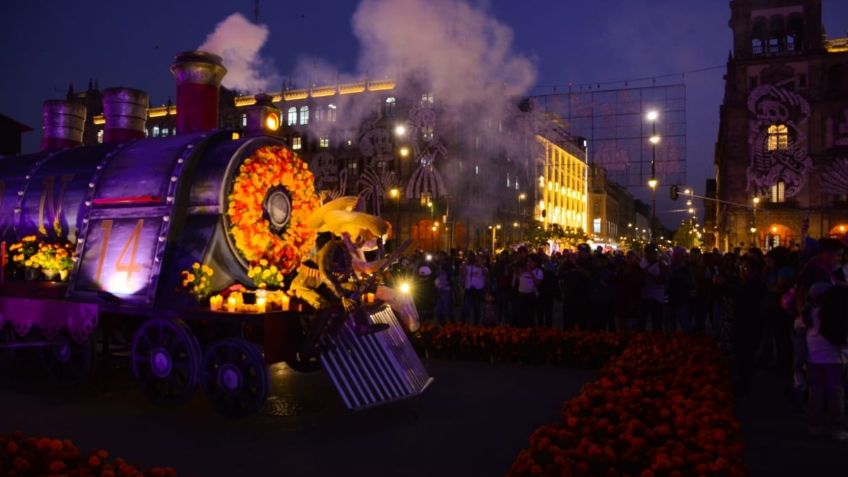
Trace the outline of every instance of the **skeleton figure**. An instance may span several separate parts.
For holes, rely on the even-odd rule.
[[[367,203],[371,202],[372,210],[375,215],[380,216],[382,199],[385,195],[386,190],[390,189],[396,186],[397,180],[394,172],[390,171],[379,172],[372,167],[368,167],[360,176],[357,182],[360,190],[360,197]]]
[[[368,166],[375,166],[379,163],[384,163],[394,161],[393,148],[393,141],[390,133],[378,120],[365,125],[360,135],[359,144],[360,153],[367,159]]]
[[[810,104],[797,93],[772,85],[763,85],[753,90],[748,97],[748,109],[755,116],[750,122],[749,143],[751,162],[747,171],[748,191],[758,195],[765,195],[777,181],[783,181],[785,188],[785,197],[792,197],[798,194],[805,183],[812,166],[812,160],[809,155],[804,130],[810,115]],[[778,138],[772,138],[772,142],[778,141],[778,147],[769,147],[769,129],[773,126],[785,126],[789,144],[781,146]]]
[[[414,199],[424,195],[434,198],[438,198],[447,195],[447,191],[440,173],[436,168],[434,164],[437,158],[447,159],[447,149],[435,132],[436,120],[436,113],[431,103],[419,103],[414,106],[410,112],[410,124],[412,128],[413,152],[419,165],[412,174],[406,188],[406,197]]]
[[[447,195],[447,191],[440,173],[433,165],[437,157],[447,158],[447,151],[444,145],[437,141],[426,145],[420,153],[417,158],[419,165],[411,176],[406,188],[406,198],[419,198],[423,195],[433,198],[438,198]]]
[[[317,190],[333,190],[337,188],[339,184],[339,178],[338,161],[326,150],[315,155],[308,166],[315,177],[315,185]]]

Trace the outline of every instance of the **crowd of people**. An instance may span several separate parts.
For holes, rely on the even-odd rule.
[[[652,243],[637,251],[592,249],[584,243],[574,249],[548,254],[543,249],[529,250],[524,246],[495,253],[454,251],[431,254],[421,253],[404,259],[394,272],[414,276],[416,301],[422,318],[444,323],[461,322],[485,325],[561,327],[585,330],[644,330],[712,334],[736,365],[736,394],[743,395],[750,391],[756,366],[771,368],[780,373],[810,408],[812,434],[829,430],[834,439],[848,440],[845,412],[846,364],[848,360],[848,255],[843,252],[848,242],[835,239],[807,240],[799,250],[777,247],[767,251],[755,248],[724,253],[677,247],[663,250]]]

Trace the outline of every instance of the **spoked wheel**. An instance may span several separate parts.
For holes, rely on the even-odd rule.
[[[204,370],[205,374],[204,389],[208,400],[219,413],[231,417],[243,417],[258,412],[266,400],[269,386],[268,370],[259,347],[249,341],[238,338],[230,338],[213,343],[207,350],[204,360]]]
[[[181,404],[189,400],[199,384],[201,359],[201,348],[191,328],[181,320],[170,320],[154,318],[144,322],[134,336],[132,348],[132,370],[144,393],[156,404],[165,406]]]
[[[90,337],[82,343],[78,343],[63,333],[50,340],[50,344],[41,350],[42,363],[49,377],[60,384],[71,386],[81,384],[91,377],[95,358],[94,339]]]

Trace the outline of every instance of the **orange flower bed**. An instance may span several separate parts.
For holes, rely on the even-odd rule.
[[[319,207],[320,201],[314,189],[314,178],[307,164],[285,147],[279,146],[266,146],[259,149],[241,165],[230,194],[227,215],[230,225],[229,231],[239,251],[252,267],[264,260],[275,266],[284,276],[297,268],[302,258],[308,256],[315,244],[317,232],[306,225],[306,221],[313,211]],[[289,221],[281,235],[273,231],[265,215],[264,202],[269,191],[277,187],[283,187],[290,196],[291,206]]]
[[[504,326],[491,327],[461,324],[449,324],[441,327],[425,322],[412,338],[413,344],[420,353],[436,358],[451,358],[531,364],[545,364],[568,367],[599,367],[612,357],[623,352],[635,333],[629,332],[590,332],[544,328],[515,328]]]
[[[86,455],[81,454],[78,448],[69,440],[28,437],[19,432],[14,432],[8,435],[0,435],[0,475],[9,477],[50,476],[85,477],[175,477],[178,473],[171,467],[155,467],[146,470],[127,464],[121,457],[110,461],[108,452],[101,449]]]
[[[540,427],[530,436],[528,448],[520,451],[507,475],[511,477],[538,476],[592,476],[621,477],[743,476],[747,473],[742,464],[742,442],[739,422],[734,418],[729,367],[714,341],[704,336],[569,331],[542,329],[486,328],[469,325],[450,325],[440,328],[428,325],[413,337],[417,347],[431,356],[576,366],[584,366],[606,361],[599,379],[584,386],[579,395],[563,404],[560,422]]]

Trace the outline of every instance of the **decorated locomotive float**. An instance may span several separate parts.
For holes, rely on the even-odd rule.
[[[104,144],[81,148],[85,109],[74,103],[47,101],[44,106],[44,136],[41,153],[0,159],[0,234],[3,275],[0,287],[0,360],[10,363],[25,349],[38,350],[49,374],[62,381],[76,382],[90,373],[95,356],[109,362],[123,351],[142,390],[157,404],[185,403],[200,386],[217,411],[239,417],[258,411],[268,395],[268,364],[282,362],[303,373],[324,368],[349,409],[360,409],[421,394],[431,381],[403,332],[418,325],[412,297],[385,284],[384,273],[403,247],[386,257],[382,246],[392,227],[381,218],[356,211],[357,197],[343,197],[321,203],[307,165],[278,140],[262,133],[279,127],[279,113],[266,97],[257,97],[257,105],[248,112],[248,130],[242,137],[217,127],[218,89],[226,70],[218,57],[201,51],[178,54],[171,70],[177,80],[177,135],[163,138],[144,138],[148,97],[140,91],[117,87],[104,92]]]

